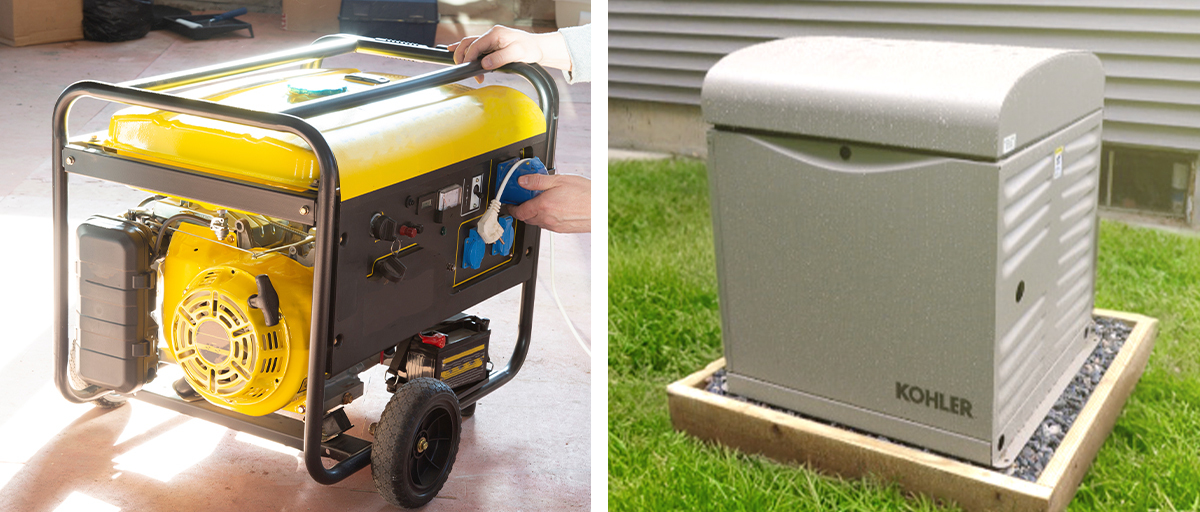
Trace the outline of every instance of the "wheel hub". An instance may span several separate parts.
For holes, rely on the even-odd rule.
[[[424,453],[428,446],[428,442],[427,437],[421,436],[418,440],[416,446],[418,455]]]

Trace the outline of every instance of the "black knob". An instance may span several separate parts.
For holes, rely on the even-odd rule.
[[[392,219],[382,214],[377,213],[372,217],[371,224],[371,234],[376,239],[384,241],[395,241],[397,238],[397,223]]]
[[[395,254],[377,260],[374,264],[372,274],[381,278],[390,283],[397,283],[402,280],[406,270],[405,266]]]

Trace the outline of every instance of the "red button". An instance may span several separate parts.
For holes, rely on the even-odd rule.
[[[426,344],[433,345],[439,348],[444,348],[447,340],[446,335],[438,332],[427,332],[420,334],[421,341]]]
[[[413,226],[409,226],[405,225],[398,228],[398,234],[403,237],[414,238],[418,233],[418,229]]]

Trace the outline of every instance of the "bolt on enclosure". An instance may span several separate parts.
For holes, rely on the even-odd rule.
[[[1010,464],[1096,344],[1087,333],[1092,312],[1096,247],[1096,212],[1104,75],[1099,60],[1089,52],[933,42],[809,37],[774,41],[745,48],[723,58],[706,74],[701,103],[709,128],[709,176],[729,392],[976,462],[1001,467]]]

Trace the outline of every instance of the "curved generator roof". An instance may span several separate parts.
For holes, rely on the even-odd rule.
[[[722,58],[706,75],[701,94],[705,121],[721,127],[785,133],[995,160],[1103,107],[1104,73],[1099,59],[1089,52],[1082,51],[939,42],[829,37],[801,37],[777,40],[744,48]]]

